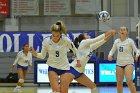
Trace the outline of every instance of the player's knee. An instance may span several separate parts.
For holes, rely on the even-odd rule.
[[[123,81],[121,80],[117,80],[117,84],[122,85],[123,83]]]
[[[93,82],[89,88],[92,89],[96,88],[96,84],[94,83]]]
[[[59,86],[54,88],[53,87],[53,92],[57,92],[55,93],[59,92],[58,93],[60,92],[60,87]]]
[[[21,79],[20,77],[19,82],[20,83],[24,83],[24,79]]]
[[[133,84],[133,82],[130,78],[129,80],[126,80],[127,85]]]
[[[61,86],[64,87],[69,86],[70,82],[69,80],[61,80]]]

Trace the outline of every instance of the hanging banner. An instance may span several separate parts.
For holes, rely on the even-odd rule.
[[[101,0],[74,0],[76,1],[75,8],[75,13],[78,14],[96,14],[101,11]]]
[[[31,32],[27,31],[29,32],[0,32],[0,52],[17,52],[22,49],[23,44],[30,44],[28,45],[34,47],[34,49],[38,52],[40,52],[42,48],[42,41],[46,38],[48,37],[48,39],[51,35],[51,33],[45,32],[37,32],[29,31]],[[70,41],[74,41],[75,37],[80,34],[83,33],[83,31],[80,31],[76,32],[68,32],[68,37],[72,40]],[[86,31],[88,32],[85,32],[85,33],[89,34],[93,39],[95,36],[94,31]]]
[[[0,15],[7,15],[5,16],[9,15],[9,4],[8,0],[0,0]]]
[[[43,38],[48,37],[46,36],[51,35],[46,33],[47,32],[0,32],[0,52],[17,52],[21,50],[24,43],[25,44],[29,44],[29,46],[33,46],[34,47],[36,51],[40,51],[41,49]]]
[[[12,14],[13,16],[22,15],[39,15],[39,0],[11,0],[12,6],[11,4],[12,10]]]
[[[71,6],[70,1],[71,0],[44,0],[44,15],[71,15],[71,9],[70,4]]]

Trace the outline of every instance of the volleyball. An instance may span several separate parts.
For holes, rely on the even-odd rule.
[[[110,14],[106,11],[101,11],[101,13],[100,11],[98,15],[99,17],[99,21],[101,21],[105,22],[110,19]]]

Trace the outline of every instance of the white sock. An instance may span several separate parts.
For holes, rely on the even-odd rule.
[[[91,93],[98,93],[98,89],[97,88],[93,88],[92,90],[91,88]]]

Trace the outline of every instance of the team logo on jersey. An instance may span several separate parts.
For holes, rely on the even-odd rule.
[[[25,63],[28,63],[29,61],[30,60],[25,60]]]

